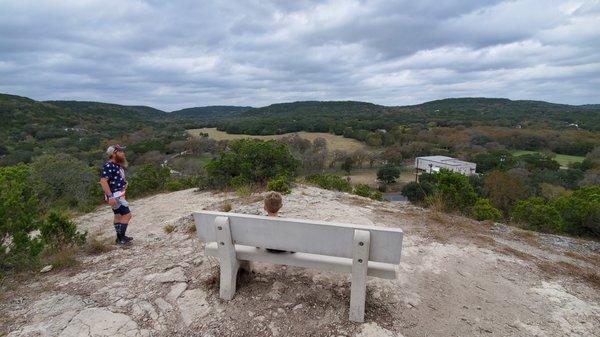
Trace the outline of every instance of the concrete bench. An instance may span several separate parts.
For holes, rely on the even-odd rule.
[[[397,266],[400,261],[403,233],[402,229],[332,223],[317,221],[207,211],[193,212],[199,240],[205,242],[205,255],[218,257],[220,265],[220,297],[225,300],[233,299],[236,289],[236,279],[238,270],[242,261],[253,261],[326,270],[351,274],[351,294],[349,315],[350,321],[363,322],[366,290],[366,277],[370,276],[395,280]],[[296,253],[270,253],[265,248],[292,251]]]

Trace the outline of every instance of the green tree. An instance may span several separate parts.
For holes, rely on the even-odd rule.
[[[167,182],[169,181],[170,173],[168,168],[150,164],[144,164],[136,167],[130,178],[128,179],[127,194],[128,196],[135,197],[143,195],[148,193],[162,190]]]
[[[516,201],[527,198],[528,193],[522,182],[517,178],[504,171],[492,171],[485,176],[484,181],[484,190],[492,205],[507,214]]]
[[[536,197],[525,200],[521,200],[516,203],[511,213],[512,215],[512,220],[518,223],[524,224],[529,228],[538,231],[554,233],[561,232],[563,225],[563,221],[559,212],[553,205],[549,204],[542,198]]]
[[[343,170],[349,175],[354,166],[354,160],[350,157],[346,157],[344,161],[341,166],[342,170]]]
[[[546,169],[556,171],[560,168],[560,164],[548,155],[543,153],[533,153],[529,154],[526,154],[518,157],[519,162],[523,164],[527,170],[532,171],[536,169]]]
[[[206,172],[212,180],[212,185],[216,187],[223,187],[227,185],[234,187],[238,187],[245,184],[254,183],[265,184],[270,179],[280,176],[292,177],[296,175],[300,163],[292,155],[287,145],[273,140],[267,141],[263,141],[251,139],[241,139],[230,142],[227,149],[219,154],[219,157],[214,159],[205,166]]]
[[[400,168],[397,166],[389,164],[387,164],[378,170],[377,175],[377,179],[381,182],[388,184],[394,183],[396,180],[400,175]]]
[[[49,209],[51,205],[63,204],[67,206],[79,208],[85,208],[97,203],[100,198],[100,194],[94,192],[98,187],[98,178],[85,163],[67,154],[60,154],[56,155],[45,155],[36,158],[31,165],[31,174],[30,178],[31,182],[43,209]]]
[[[24,268],[37,265],[39,255],[43,248],[43,244],[37,239],[29,237],[29,233],[38,227],[38,202],[35,193],[29,181],[30,169],[25,164],[12,167],[0,167],[0,273],[4,270]]]
[[[441,169],[440,172],[432,174],[432,177],[435,183],[435,192],[440,194],[444,202],[444,206],[447,211],[459,211],[468,214],[471,208],[475,203],[477,199],[477,195],[472,187],[469,183],[468,177],[458,172],[454,172],[445,169]]]
[[[570,195],[564,196],[560,196],[551,200],[550,204],[559,212],[565,224],[565,231],[573,234],[582,235],[587,235],[600,237],[600,186],[590,186],[575,191]]]
[[[501,213],[498,209],[494,208],[488,199],[483,198],[479,198],[473,207],[472,212],[472,216],[476,219],[480,221],[487,220],[491,220],[495,221],[501,218]]]
[[[401,190],[401,194],[407,198],[411,203],[416,204],[425,200],[426,197],[433,194],[434,188],[432,184],[426,181],[419,182],[421,183],[415,182],[411,182],[405,185]]]

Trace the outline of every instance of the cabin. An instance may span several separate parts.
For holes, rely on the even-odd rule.
[[[431,156],[417,157],[415,160],[415,167],[417,171],[429,173],[439,172],[443,168],[452,171],[461,173],[465,175],[471,175],[476,174],[476,164],[471,162],[464,161],[454,158],[443,156],[435,155],[437,156]]]

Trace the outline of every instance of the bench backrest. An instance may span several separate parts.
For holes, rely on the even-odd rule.
[[[355,229],[366,230],[370,231],[370,240],[369,261],[397,264],[400,262],[403,235],[403,231],[398,228],[391,228],[333,223],[320,221],[270,217],[253,215],[207,211],[193,212],[198,238],[205,242],[217,242],[214,225],[216,217],[221,216],[228,217],[230,226],[232,239],[235,244],[292,251],[348,258],[352,258],[353,241]]]

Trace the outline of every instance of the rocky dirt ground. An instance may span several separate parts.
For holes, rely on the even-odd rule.
[[[128,233],[135,237],[134,245],[124,250],[113,246],[112,212],[105,208],[77,218],[78,226],[108,243],[110,251],[95,255],[81,253],[79,265],[67,269],[31,274],[5,280],[0,297],[0,335],[17,336],[404,336],[600,336],[600,278],[597,271],[600,266],[600,244],[590,241],[534,233],[498,224],[484,223],[422,209],[405,203],[374,202],[360,197],[300,185],[284,201],[281,216],[402,228],[406,232],[402,258],[397,280],[370,279],[367,287],[366,324],[356,324],[347,321],[350,287],[349,276],[282,266],[253,264],[253,272],[240,275],[236,297],[227,303],[218,298],[218,262],[203,255],[203,245],[194,236],[190,214],[193,210],[219,210],[229,202],[233,212],[262,214],[261,196],[238,197],[230,193],[213,193],[188,190],[158,195],[132,202],[134,217]],[[164,231],[166,226],[172,226],[173,232]]]

